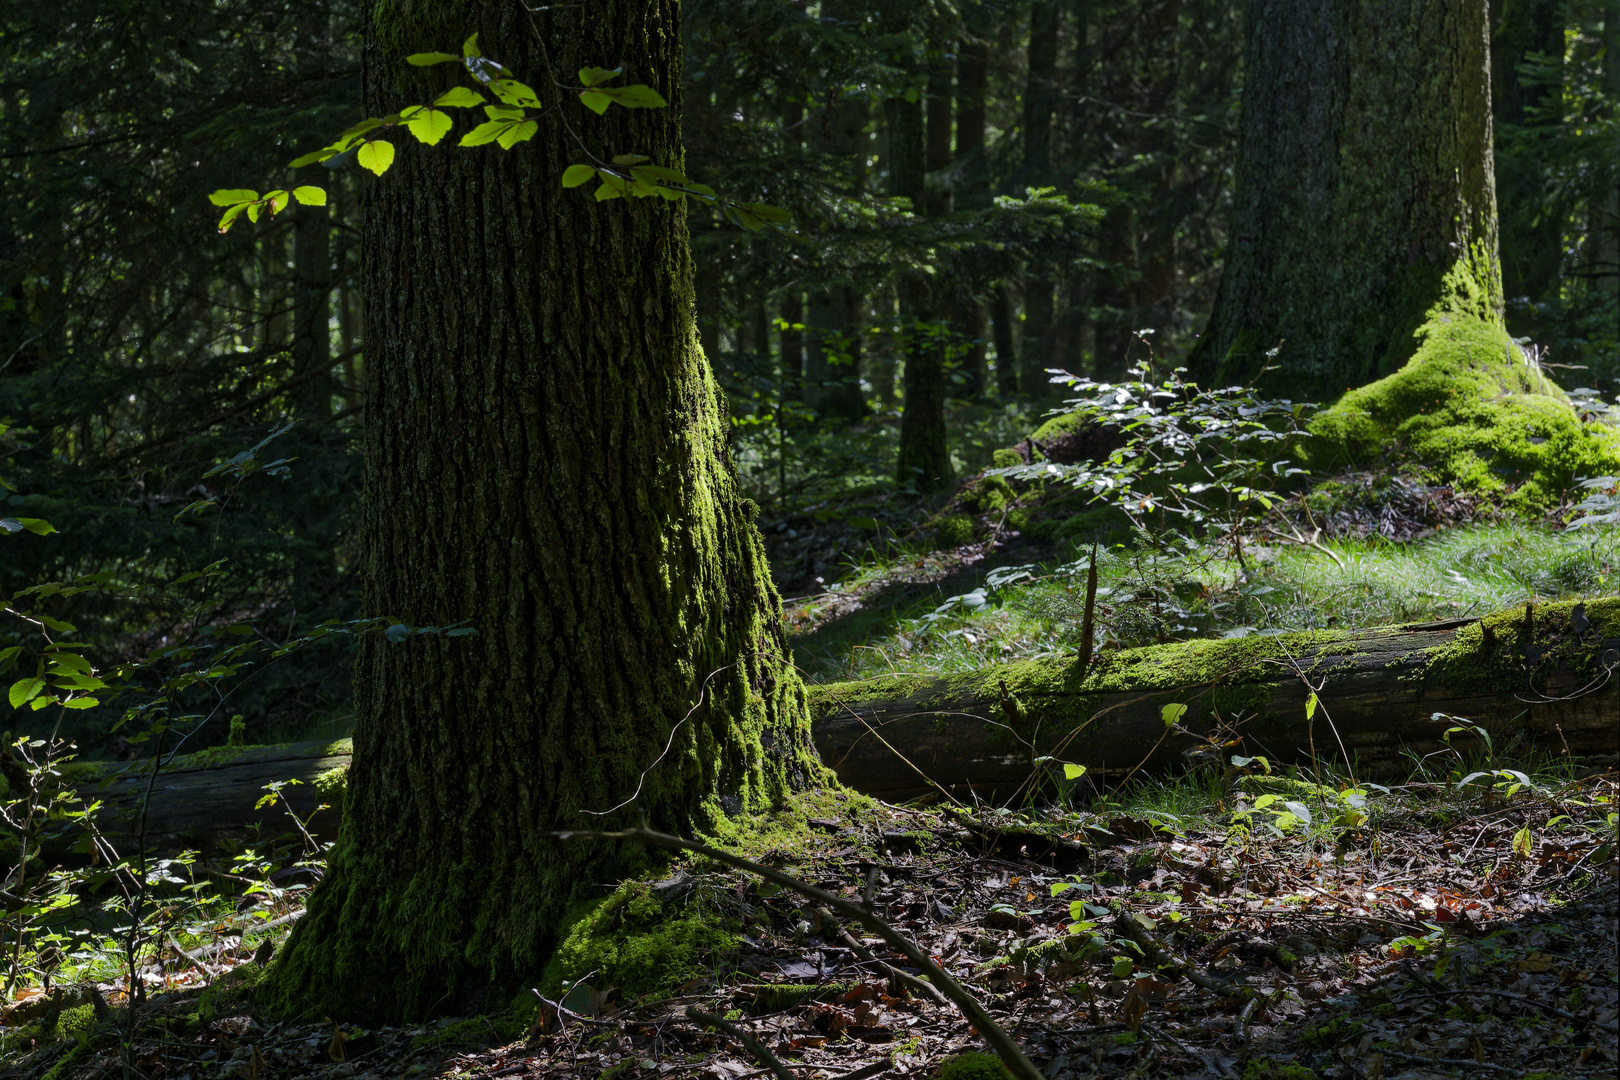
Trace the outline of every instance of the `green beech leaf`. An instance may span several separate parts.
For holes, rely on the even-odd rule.
[[[46,627],[51,630],[62,633],[76,633],[78,629],[74,625],[45,614],[36,614],[35,617]]]
[[[391,143],[385,140],[379,139],[369,142],[361,147],[357,156],[358,163],[380,177],[391,165],[394,159],[395,151]]]
[[[100,703],[99,699],[92,697],[80,697],[61,702],[63,706],[68,709],[83,710],[97,707]]]
[[[491,120],[504,120],[511,121],[523,119],[527,114],[523,108],[506,106],[486,105],[483,109]]]
[[[221,234],[226,233],[234,222],[251,204],[239,204],[228,209],[222,217],[217,229]]]
[[[566,188],[578,187],[589,181],[596,175],[597,171],[594,167],[582,164],[576,164],[568,167],[565,171],[562,178],[562,186]]]
[[[256,191],[247,189],[222,189],[213,192],[208,196],[210,201],[217,206],[228,206],[255,201],[260,197]]]
[[[292,194],[299,204],[305,205],[324,206],[327,201],[326,193],[323,188],[311,185],[304,185],[292,189]]]
[[[301,156],[292,160],[289,164],[289,168],[300,168],[313,164],[325,161],[339,152],[337,147],[329,146]]]
[[[421,142],[428,145],[435,145],[452,129],[453,121],[446,113],[430,108],[421,108],[406,121],[407,130]]]
[[[436,52],[424,52],[406,56],[407,63],[413,66],[430,66],[450,62],[457,62],[462,58],[451,54]]]
[[[667,107],[668,103],[663,97],[650,87],[643,84],[636,85],[604,91],[622,106],[628,108],[660,108]]]
[[[382,121],[374,118],[368,118],[341,133],[332,145],[341,149],[360,136],[382,125]]]
[[[43,519],[25,518],[12,519],[25,530],[36,535],[48,535],[57,531],[53,525]]]
[[[603,82],[615,78],[622,73],[622,68],[608,70],[597,67],[584,67],[578,73],[581,84],[587,87],[595,86]]]
[[[477,126],[461,138],[459,145],[465,147],[477,146],[494,142],[501,132],[505,125],[502,121],[488,121]]]
[[[269,206],[270,213],[273,215],[286,208],[291,198],[291,193],[286,190],[276,190],[266,194],[265,198]]]
[[[595,199],[599,202],[622,197],[624,192],[619,188],[614,186],[607,181],[611,178],[604,175],[604,182],[594,193]]]
[[[250,222],[256,223],[259,219],[263,210],[263,204],[257,202],[246,204],[246,211],[249,218]]]
[[[478,36],[475,32],[464,42],[463,49],[463,57],[481,57],[477,42]]]
[[[1073,781],[1081,777],[1086,771],[1086,767],[1076,764],[1064,763],[1064,772],[1066,780]]]
[[[585,106],[599,115],[603,114],[613,101],[609,96],[599,91],[592,90],[580,91],[580,99]]]
[[[628,167],[642,164],[651,160],[647,155],[637,154],[622,154],[613,156],[611,160],[615,164]]]
[[[514,79],[501,79],[489,83],[490,90],[502,101],[512,105],[526,107],[539,107],[538,99],[532,88]]]
[[[457,108],[472,107],[483,103],[485,99],[475,91],[466,87],[455,87],[441,95],[433,101],[432,106],[436,108]]]
[[[1164,724],[1168,727],[1179,723],[1188,711],[1188,706],[1183,703],[1173,703],[1162,706],[1161,713]]]
[[[504,149],[509,149],[516,144],[532,138],[537,132],[538,126],[535,121],[530,120],[519,123],[508,124],[505,129],[497,138],[497,143]]]
[[[1315,712],[1319,703],[1317,694],[1314,691],[1310,693],[1305,706],[1305,716],[1308,721],[1312,720]]]
[[[45,679],[34,677],[14,683],[9,690],[8,699],[13,708],[19,708],[42,692],[45,685]]]

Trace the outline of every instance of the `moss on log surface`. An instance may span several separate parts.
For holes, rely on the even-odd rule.
[[[1615,757],[1620,706],[1620,598],[1515,607],[1477,620],[1352,631],[1327,631],[1233,640],[1202,640],[1104,654],[1083,677],[1069,657],[1027,661],[955,676],[886,678],[811,688],[817,748],[844,783],[880,798],[904,798],[928,790],[919,773],[950,787],[1008,795],[1030,775],[1035,758],[1047,755],[1086,766],[1109,783],[1136,768],[1158,772],[1174,768],[1225,725],[1242,733],[1242,751],[1283,763],[1307,760],[1313,743],[1321,760],[1351,758],[1364,775],[1391,775],[1410,767],[1404,752],[1432,753],[1455,715],[1485,728],[1499,751],[1517,734],[1544,750],[1601,762]],[[1166,728],[1164,705],[1187,705],[1177,732]],[[1306,702],[1314,686],[1321,702],[1312,724],[1306,720]]]

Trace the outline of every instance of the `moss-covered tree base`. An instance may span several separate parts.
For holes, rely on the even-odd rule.
[[[1311,423],[1310,464],[1320,469],[1354,466],[1418,465],[1432,469],[1438,478],[1469,492],[1500,495],[1514,508],[1536,513],[1554,505],[1576,477],[1620,473],[1620,429],[1601,423],[1583,423],[1560,390],[1516,347],[1501,326],[1460,314],[1436,316],[1418,332],[1418,349],[1398,372],[1347,393]]]

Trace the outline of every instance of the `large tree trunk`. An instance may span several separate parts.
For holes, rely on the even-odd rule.
[[[368,385],[362,566],[365,611],[417,627],[470,627],[470,637],[428,632],[363,641],[355,675],[357,723],[344,829],[307,914],[270,974],[274,998],[290,1008],[370,1021],[468,1009],[511,992],[545,965],[570,905],[593,900],[636,856],[626,849],[555,842],[554,830],[647,817],[669,831],[710,831],[726,817],[776,805],[793,787],[825,779],[811,752],[803,687],[786,661],[779,606],[748,504],[737,495],[720,392],[698,349],[684,209],[659,199],[602,201],[561,188],[562,171],[584,154],[647,153],[657,165],[681,165],[678,34],[673,0],[632,0],[579,12],[459,3],[378,6],[367,22],[364,77],[366,113],[383,116],[450,86],[452,68],[410,68],[406,54],[451,48],[475,31],[483,50],[525,78],[551,109],[533,140],[512,149],[400,146],[398,163],[368,194],[363,227]],[[590,111],[552,82],[588,65],[623,65],[621,84],[648,83],[672,103],[668,109]]]
[[[1323,399],[1397,371],[1414,352],[1413,333],[1435,310],[1500,325],[1502,306],[1493,175],[1486,0],[1375,0],[1354,5],[1328,0],[1253,0],[1247,28],[1244,98],[1230,243],[1216,304],[1192,362],[1195,372],[1223,384],[1253,379],[1268,362],[1281,366],[1269,382],[1289,396]]]
[[[888,678],[810,687],[814,744],[843,784],[883,799],[907,799],[942,787],[958,795],[1005,798],[1024,789],[1041,755],[1087,766],[1100,782],[1117,783],[1135,770],[1155,775],[1182,769],[1224,724],[1244,740],[1222,752],[1265,756],[1276,766],[1317,759],[1340,769],[1348,752],[1362,777],[1406,776],[1415,756],[1445,754],[1447,729],[1466,723],[1482,725],[1510,761],[1530,750],[1571,756],[1587,767],[1613,764],[1620,744],[1620,600],[1606,599],[1582,605],[1583,629],[1571,602],[1533,608],[1528,636],[1523,607],[1462,623],[1173,644],[1103,657],[1083,679],[1069,657],[1004,665],[961,676]],[[296,812],[307,814],[334,798],[329,781],[349,760],[343,743],[205,751],[162,775],[147,822],[159,845],[210,848],[226,837],[247,841],[255,828],[287,829],[284,809],[254,807],[262,784],[295,777],[305,784],[283,790]],[[109,786],[87,788],[111,807],[102,826],[115,834],[127,828],[146,779],[137,772]],[[1454,748],[1472,753],[1486,749],[1470,731],[1451,737]],[[1165,728],[1164,706],[1187,704],[1178,732]],[[1307,679],[1319,697],[1318,710],[1307,718]],[[315,818],[316,829],[334,829],[337,812]]]

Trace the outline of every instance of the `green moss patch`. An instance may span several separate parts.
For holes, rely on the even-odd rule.
[[[1507,505],[1526,512],[1541,511],[1556,503],[1577,477],[1620,472],[1620,430],[1601,423],[1582,423],[1560,389],[1525,359],[1501,327],[1460,314],[1438,315],[1417,331],[1418,350],[1400,371],[1348,393],[1311,422],[1310,462],[1317,467],[1405,462],[1432,468],[1441,479],[1465,491],[1506,496]]]
[[[644,881],[625,881],[607,898],[574,910],[557,951],[545,969],[541,984],[553,995],[566,983],[590,975],[595,986],[614,986],[627,996],[674,990],[684,983],[728,965],[738,949],[739,937],[725,929],[716,915],[694,902],[681,907],[661,902]]]
[[[986,1054],[974,1052],[966,1052],[949,1059],[941,1064],[937,1074],[938,1080],[1007,1080],[1011,1075],[999,1058]]]

